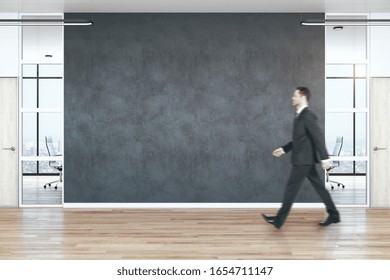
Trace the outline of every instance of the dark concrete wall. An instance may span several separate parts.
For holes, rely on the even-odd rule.
[[[93,14],[93,27],[65,27],[65,162],[65,202],[280,202],[290,168],[289,155],[279,159],[271,157],[272,150],[290,140],[294,110],[290,98],[296,86],[304,85],[312,88],[313,96],[311,106],[318,114],[322,123],[324,118],[324,29],[320,27],[303,27],[299,24],[302,14]],[[318,202],[317,195],[306,182],[296,202]],[[92,14],[66,14],[65,18],[90,18]],[[304,17],[323,18],[323,13]]]

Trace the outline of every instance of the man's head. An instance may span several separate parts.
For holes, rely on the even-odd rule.
[[[303,106],[303,105],[307,105],[310,99],[311,95],[310,90],[306,87],[297,87],[292,97],[292,105],[297,108]]]

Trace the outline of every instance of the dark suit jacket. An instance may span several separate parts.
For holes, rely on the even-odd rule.
[[[317,117],[313,111],[306,107],[294,120],[293,135],[292,141],[283,146],[282,147],[286,153],[292,151],[291,162],[294,165],[312,165],[322,160],[329,158],[325,143],[324,136],[318,124]]]

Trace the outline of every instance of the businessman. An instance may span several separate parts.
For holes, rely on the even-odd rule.
[[[294,120],[292,141],[281,147],[274,150],[272,156],[279,157],[286,153],[291,152],[291,158],[292,168],[289,176],[284,194],[282,205],[276,216],[267,216],[262,214],[263,218],[269,223],[279,229],[284,223],[289,213],[297,193],[305,178],[309,180],[325,205],[328,216],[324,222],[319,223],[320,226],[327,226],[331,224],[340,222],[340,218],[339,213],[328,191],[326,190],[324,181],[320,177],[316,168],[316,163],[321,162],[322,167],[325,171],[330,168],[328,161],[329,156],[326,149],[324,136],[319,127],[316,115],[308,106],[311,95],[310,90],[305,87],[297,87],[292,97],[292,104],[296,109],[296,114]]]

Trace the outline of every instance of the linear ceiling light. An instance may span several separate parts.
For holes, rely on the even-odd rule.
[[[82,20],[64,19],[0,19],[0,26],[88,26],[93,25],[93,21],[92,20],[88,20],[80,19]]]
[[[390,19],[306,19],[308,20],[303,20],[301,21],[301,25],[306,26],[390,26]]]

